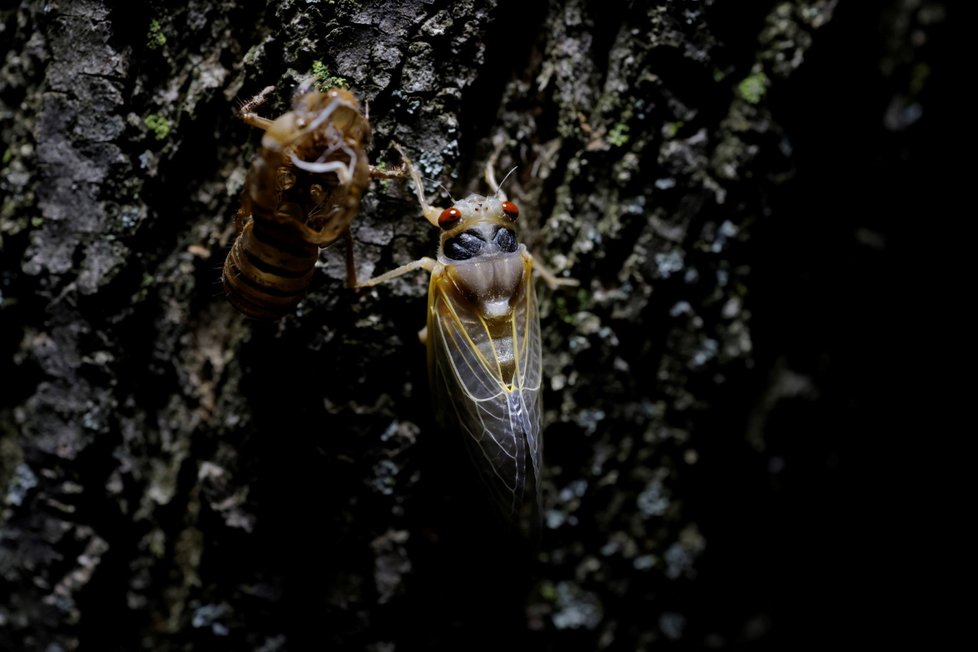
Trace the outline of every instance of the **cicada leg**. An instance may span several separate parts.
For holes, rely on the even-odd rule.
[[[363,282],[355,285],[354,287],[361,288],[371,287],[385,282],[419,269],[423,269],[431,273],[435,270],[438,265],[437,261],[429,257],[425,257]],[[418,332],[419,341],[424,345],[427,345],[427,325]],[[352,271],[353,278],[355,282],[355,271]],[[348,264],[353,264],[351,259]]]
[[[577,279],[571,278],[566,278],[558,277],[546,267],[536,258],[527,251],[527,255],[533,263],[533,270],[547,285],[551,290],[555,290],[560,287],[576,287],[581,284]]]
[[[500,185],[495,178],[494,169],[505,144],[505,139],[500,133],[493,139],[494,147],[492,153],[486,162],[484,173],[484,177],[486,182],[496,197],[503,201],[509,199],[501,189]]]
[[[422,268],[430,273],[434,271],[438,263],[435,259],[428,257],[424,257],[385,273],[358,284],[355,286],[360,288],[371,287],[394,279]]]
[[[352,258],[348,259],[348,272],[351,273],[354,281],[354,287],[361,288],[371,287],[385,282],[420,269],[433,273],[438,265],[436,260],[428,257],[424,257],[361,283],[356,283],[356,276],[355,269],[352,265]],[[424,345],[427,345],[427,325],[418,332],[419,341]],[[351,247],[347,250],[352,252],[352,239],[349,243]]]
[[[354,239],[350,229],[347,229],[344,235],[346,250],[347,287],[352,288],[364,287],[358,282],[355,262],[354,243]],[[402,159],[401,163],[396,167],[392,169],[384,169],[374,166],[370,166],[369,174],[372,179],[403,179],[409,175],[408,168],[409,163],[406,159]],[[403,157],[403,153],[398,146],[398,150]]]
[[[421,206],[423,215],[433,226],[438,227],[438,217],[441,212],[439,208],[431,206],[426,198],[422,181],[421,176],[399,144],[395,143],[393,145],[400,154],[402,158],[402,165],[406,167],[409,174],[415,186],[416,195]]]
[[[255,112],[257,108],[264,104],[270,94],[275,90],[275,86],[268,86],[248,101],[243,104],[237,113],[238,117],[248,125],[264,130],[267,130],[273,121],[267,118],[261,117]]]
[[[403,179],[409,176],[408,168],[403,159],[398,166],[392,169],[386,169],[373,166],[370,166],[370,174],[371,178],[386,179]]]
[[[425,195],[422,180],[419,173],[399,144],[393,143],[394,147],[402,157],[402,163],[398,168],[391,172],[392,176],[396,175],[403,178],[405,171],[414,182],[416,194],[424,216],[428,221],[437,227],[440,209],[431,206],[428,202]],[[424,257],[361,283],[355,283],[355,287],[361,288],[374,286],[422,268],[430,273],[439,265],[434,258]]]

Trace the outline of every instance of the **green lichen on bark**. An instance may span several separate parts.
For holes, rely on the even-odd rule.
[[[153,135],[156,140],[165,140],[168,136],[170,132],[170,126],[166,118],[154,113],[144,117],[144,123],[147,128]]]

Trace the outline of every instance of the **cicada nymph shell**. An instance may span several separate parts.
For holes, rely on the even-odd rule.
[[[261,148],[251,165],[236,217],[240,230],[223,267],[222,282],[229,301],[246,316],[259,319],[276,319],[291,311],[306,294],[314,276],[319,248],[330,244],[346,233],[359,208],[361,197],[370,180],[371,172],[365,151],[370,138],[370,126],[355,96],[345,89],[335,88],[325,92],[312,91],[299,94],[295,99],[293,109],[272,121],[254,114],[254,109],[273,88],[269,87],[241,109],[240,116],[245,122],[264,130]]]

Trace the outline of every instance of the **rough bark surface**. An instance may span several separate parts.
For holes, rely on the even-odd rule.
[[[947,22],[941,2],[892,1],[881,11],[823,0],[736,2],[328,1],[143,3],[30,0],[0,9],[4,56],[0,85],[3,135],[0,294],[0,650],[602,649],[633,650],[834,640],[858,610],[857,598],[840,594],[826,603],[811,596],[848,573],[845,549],[828,534],[836,518],[857,518],[844,501],[851,405],[874,408],[872,363],[845,363],[854,348],[874,356],[869,331],[839,329],[834,299],[863,316],[892,227],[868,213],[837,213],[823,195],[848,172],[866,171],[870,196],[895,169],[921,151],[941,52],[931,44]],[[237,315],[220,294],[219,271],[235,233],[232,218],[259,135],[234,117],[235,105],[270,84],[278,88],[264,114],[282,113],[301,80],[326,71],[346,82],[370,106],[373,163],[396,164],[393,141],[411,153],[424,175],[459,195],[482,189],[481,166],[501,142],[500,172],[519,165],[505,189],[522,208],[522,238],[553,271],[581,279],[579,290],[540,292],[545,354],[545,513],[541,540],[520,545],[503,536],[480,500],[459,441],[435,430],[418,330],[423,324],[427,279],[419,273],[360,294],[345,288],[343,244],[324,250],[313,290],[293,314],[271,325]],[[352,230],[361,278],[433,253],[436,235],[423,221],[407,183],[374,181]],[[826,169],[831,147],[859,140],[841,170]],[[865,86],[868,100],[839,108],[827,98]],[[835,263],[863,275],[849,289]]]

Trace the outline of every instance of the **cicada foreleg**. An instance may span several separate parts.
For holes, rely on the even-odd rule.
[[[370,174],[371,178],[382,179],[402,179],[409,176],[407,166],[403,160],[396,168],[388,169],[374,166],[370,166]]]
[[[424,257],[419,259],[356,285],[357,288],[365,288],[374,286],[415,271],[422,269],[432,274],[439,264],[436,260],[429,257]],[[427,325],[418,332],[418,338],[422,344],[427,344]]]
[[[421,176],[399,144],[393,143],[394,147],[398,151],[402,158],[402,166],[406,167],[409,175],[414,183],[416,195],[421,206],[423,215],[433,226],[438,227],[438,218],[442,210],[433,206],[428,202],[424,192],[424,188]]]
[[[242,105],[237,113],[238,117],[248,125],[265,130],[267,130],[273,121],[267,118],[261,117],[255,112],[257,108],[264,104],[270,94],[275,91],[275,86],[268,86]]]
[[[398,167],[391,171],[378,171],[377,176],[390,175],[386,178],[402,178],[406,175],[410,177],[414,183],[416,194],[425,218],[434,225],[438,226],[438,216],[441,210],[430,205],[425,195],[421,176],[399,144],[393,143],[394,147],[401,156],[402,162]],[[434,258],[424,257],[361,283],[356,283],[355,287],[361,288],[374,286],[423,268],[430,273],[435,269],[438,263]],[[370,173],[374,174],[373,168]]]
[[[428,257],[424,257],[385,273],[358,284],[356,287],[362,288],[371,287],[394,279],[417,270],[423,269],[431,274],[439,263],[435,259]]]

